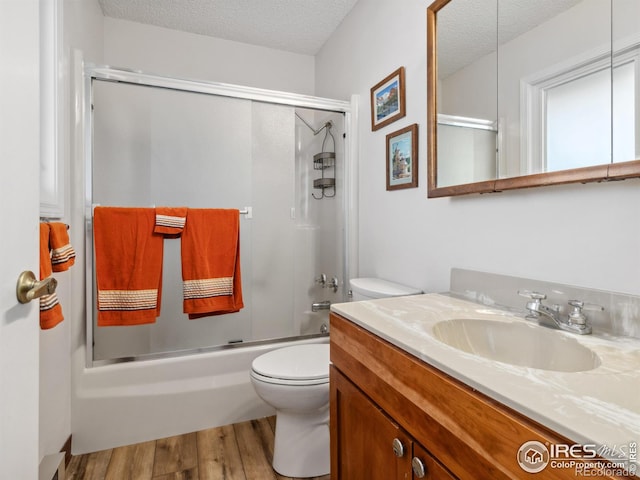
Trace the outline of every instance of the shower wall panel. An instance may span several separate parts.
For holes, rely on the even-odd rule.
[[[313,312],[310,305],[315,302],[328,301],[332,303],[344,301],[345,258],[344,251],[344,158],[344,115],[340,113],[297,108],[296,127],[296,172],[295,176],[296,184],[294,267],[294,306],[296,327],[304,334],[318,333],[323,323],[328,325],[328,312],[324,310]],[[314,189],[314,181],[322,175],[322,171],[314,169],[313,156],[323,151],[336,153],[336,166],[325,171],[326,176],[336,176],[336,189],[329,189],[325,192],[328,196],[321,198],[321,189]],[[335,276],[341,285],[335,293],[331,288],[323,287],[313,280],[324,273],[330,279]],[[328,122],[332,123],[331,131],[336,144],[325,130],[317,131]]]

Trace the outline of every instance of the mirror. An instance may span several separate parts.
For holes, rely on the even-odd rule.
[[[613,161],[616,162],[631,158],[640,159],[640,2],[636,0],[612,0],[612,33],[613,83],[612,103],[613,113]]]
[[[442,159],[455,159],[455,161],[440,161],[438,172],[438,186],[446,186],[491,180],[497,178],[497,129],[498,111],[497,52],[496,48],[498,31],[496,19],[498,13],[496,0],[456,0],[438,12],[437,66],[438,76],[437,122],[438,144],[438,157]],[[460,30],[469,31],[470,35],[460,35]]]
[[[488,192],[544,185],[640,177],[640,3],[636,0],[457,0],[436,0],[428,9],[427,61],[428,65],[429,197],[435,197]]]

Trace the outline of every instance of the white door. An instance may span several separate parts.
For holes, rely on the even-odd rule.
[[[0,0],[0,479],[37,480],[39,457],[38,447],[39,329],[37,300],[25,305],[18,304],[15,292],[18,275],[24,270],[31,270],[38,276],[39,158],[39,52],[38,0]]]

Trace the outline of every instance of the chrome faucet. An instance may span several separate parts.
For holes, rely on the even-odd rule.
[[[604,307],[593,304],[587,304],[578,300],[571,300],[567,303],[572,307],[572,311],[566,316],[561,316],[561,309],[560,305],[547,306],[541,302],[548,297],[544,294],[530,291],[518,291],[519,295],[529,298],[531,301],[527,302],[526,307],[530,314],[525,317],[531,320],[539,321],[544,318],[552,320],[551,326],[566,331],[582,335],[589,334],[592,332],[592,328],[587,322],[587,318],[582,309],[585,309],[604,311]]]

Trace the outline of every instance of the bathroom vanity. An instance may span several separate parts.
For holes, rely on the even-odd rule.
[[[576,458],[586,459],[603,446],[624,451],[631,471],[638,465],[633,450],[640,437],[640,372],[640,343],[637,339],[590,335],[580,336],[536,326],[514,314],[446,295],[431,294],[333,305],[331,317],[331,468],[333,480],[372,479],[519,479],[534,476],[523,469],[541,464],[526,455],[539,455],[539,451],[528,447],[535,441],[548,450],[537,478],[577,479]],[[559,365],[548,363],[542,368],[530,367],[526,350],[514,360],[518,365],[463,351],[464,345],[450,346],[442,335],[442,327],[477,320],[490,323],[497,329],[518,325],[533,343],[540,341],[536,336],[550,333],[593,353],[566,366],[568,357],[564,357]],[[595,457],[583,474],[592,478],[631,478],[629,471]],[[553,352],[539,351],[532,356],[554,356]],[[511,333],[516,348],[523,339]]]

